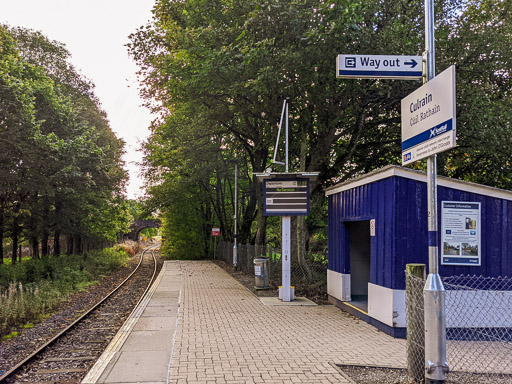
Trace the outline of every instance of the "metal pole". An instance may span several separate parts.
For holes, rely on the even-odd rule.
[[[282,283],[280,297],[283,302],[291,302],[291,276],[290,272],[291,258],[290,252],[291,248],[291,216],[282,216],[281,222],[282,226]],[[285,113],[285,172],[289,173],[289,158],[288,154],[289,144],[289,120],[288,115],[289,111],[288,104],[288,97],[285,101],[286,108]]]
[[[235,190],[234,195],[235,193],[234,212],[234,237],[233,256],[233,266],[234,270],[237,270],[238,263],[237,244],[237,164],[235,164]]]
[[[290,256],[291,222],[291,216],[283,216],[281,221],[282,223],[282,256],[281,254],[282,262],[282,277],[281,298],[283,302],[291,302],[291,287],[290,265],[291,263]]]
[[[429,274],[424,288],[425,322],[425,354],[426,384],[432,384],[445,383],[445,378],[448,367],[446,360],[446,338],[445,315],[445,291],[439,275],[438,258],[438,243],[437,202],[437,157],[434,155],[427,158],[427,187],[428,209],[428,222]],[[435,77],[435,51],[434,28],[434,0],[425,0],[425,46],[427,82]]]
[[[285,139],[285,172],[288,173],[289,169],[289,162],[288,155],[289,141],[288,122],[288,99],[286,99],[286,118],[285,122],[286,126]]]

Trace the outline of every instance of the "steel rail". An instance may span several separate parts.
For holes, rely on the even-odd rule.
[[[144,254],[151,249],[154,263],[154,270],[148,286],[135,306],[136,308],[147,293],[153,282],[156,273],[157,265],[156,259],[154,255],[154,250],[161,244],[160,243],[147,247],[142,251],[140,259],[137,265],[131,273],[115,288],[107,295],[64,329],[57,334],[52,338],[8,371],[0,376],[0,383],[11,377],[25,365],[31,361],[36,357],[80,322],[96,309],[104,302],[119,290],[137,271],[142,264]]]

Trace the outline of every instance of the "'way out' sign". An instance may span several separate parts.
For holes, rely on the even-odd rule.
[[[422,78],[422,56],[400,56],[378,55],[354,55],[342,54],[338,55],[336,72],[338,78],[375,78],[398,79],[407,79],[416,80]]]
[[[451,66],[436,77],[419,88],[401,101],[402,156],[402,164],[405,165],[451,148],[456,146],[456,137],[455,66]]]

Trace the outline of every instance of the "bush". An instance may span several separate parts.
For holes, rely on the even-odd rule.
[[[122,249],[114,247],[98,251],[89,252],[83,255],[73,255],[56,257],[52,256],[41,260],[31,260],[13,265],[0,265],[0,335],[4,335],[15,327],[20,327],[30,321],[34,321],[51,311],[55,306],[68,297],[72,293],[94,283],[98,276],[107,275],[127,265],[129,254]]]
[[[133,257],[140,249],[139,243],[131,240],[124,240],[123,242],[114,246],[114,249],[118,251],[120,250],[124,251]]]

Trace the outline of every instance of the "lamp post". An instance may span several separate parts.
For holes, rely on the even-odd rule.
[[[235,164],[235,190],[234,195],[235,193],[234,206],[234,236],[233,257],[233,267],[236,272],[238,265],[237,243],[237,207],[237,175],[238,175],[237,168],[237,164]]]

